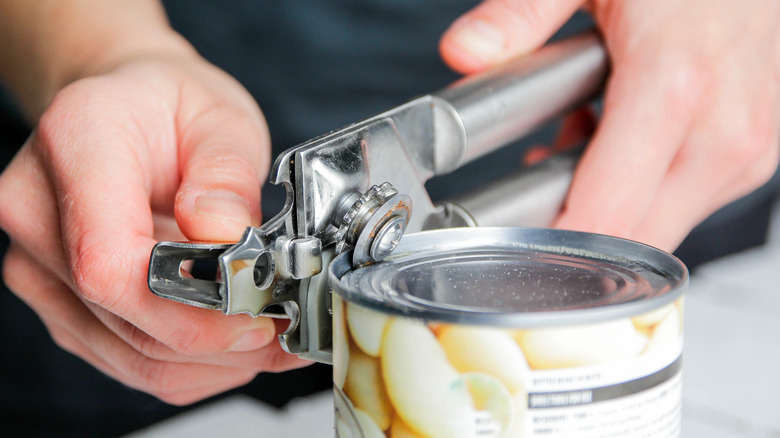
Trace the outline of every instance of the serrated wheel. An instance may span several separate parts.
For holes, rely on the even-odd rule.
[[[379,185],[373,186],[355,200],[338,222],[339,228],[335,236],[336,242],[336,252],[340,253],[353,249],[353,264],[358,265],[383,259],[392,252],[402,236],[411,215],[411,200],[408,196],[399,194],[390,183],[386,182]]]

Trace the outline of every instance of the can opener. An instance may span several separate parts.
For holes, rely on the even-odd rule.
[[[424,185],[433,176],[444,174],[516,140],[568,110],[587,102],[601,91],[608,71],[607,56],[598,36],[591,32],[546,46],[534,54],[487,72],[463,78],[444,90],[418,98],[376,116],[303,143],[280,154],[271,170],[270,182],[286,187],[286,202],[281,212],[260,227],[248,227],[238,243],[159,242],[152,251],[148,274],[149,289],[158,296],[202,308],[217,309],[228,315],[241,313],[291,319],[290,327],[278,337],[284,350],[310,360],[331,363],[331,297],[327,279],[327,266],[337,254],[352,250],[352,264],[358,266],[382,260],[391,253],[405,232],[459,226],[493,225],[514,226],[547,226],[559,210],[568,189],[576,157],[556,157],[449,202],[433,204]],[[204,259],[218,262],[216,280],[197,279],[182,273],[183,262]]]

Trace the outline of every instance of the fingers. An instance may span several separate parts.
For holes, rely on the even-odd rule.
[[[558,227],[631,238],[640,222],[645,218],[654,199],[680,146],[685,139],[692,121],[692,114],[687,98],[689,90],[687,81],[650,71],[639,72],[630,70],[615,70],[606,93],[603,119],[577,168],[564,209],[554,225]]]
[[[563,25],[584,2],[584,0],[486,0],[478,6],[455,21],[442,37],[440,44],[440,51],[445,62],[452,68],[462,73],[468,73],[479,71],[533,51],[545,43],[548,38]]]
[[[11,239],[22,244],[27,252],[36,254],[41,262],[49,269],[56,273],[61,281],[70,282],[70,276],[64,263],[65,255],[61,244],[60,227],[56,196],[50,179],[46,173],[39,158],[33,151],[28,140],[0,176],[0,206],[0,227],[7,232]]]
[[[91,303],[84,303],[99,320],[122,340],[143,355],[149,358],[167,362],[184,363],[194,363],[214,365],[258,371],[282,371],[307,365],[312,362],[303,360],[294,355],[285,353],[274,334],[265,347],[244,352],[230,352],[197,356],[179,353],[144,332],[126,321]],[[230,318],[252,318],[246,315],[237,315]]]
[[[54,276],[42,270],[40,265],[17,245],[11,245],[3,265],[3,278],[7,285],[35,310],[49,329],[56,342],[63,348],[80,356],[108,375],[132,387],[152,394],[170,403],[183,404],[244,384],[253,378],[257,371],[228,367],[188,363],[175,363],[152,359],[141,354],[132,348],[104,326],[65,285]]]
[[[175,216],[184,235],[193,240],[220,241],[234,241],[239,239],[247,226],[259,226],[261,218],[260,209],[260,189],[269,165],[270,140],[264,120],[255,105],[238,106],[233,104],[219,103],[198,114],[180,116],[180,158],[182,169],[182,182],[176,197]]]
[[[616,69],[607,92],[603,120],[578,166],[564,210],[556,222],[557,227],[614,235],[641,241],[668,251],[673,251],[691,229],[722,206],[752,191],[769,179],[777,167],[778,153],[778,85],[771,72],[759,65],[744,71],[733,71],[727,67],[703,72],[677,65],[674,75],[656,70],[638,70],[624,63],[622,69]]]
[[[165,134],[170,125],[164,121],[165,115],[137,111],[136,96],[116,95],[94,83],[86,83],[60,94],[42,119],[32,141],[35,149],[45,156],[57,196],[63,244],[71,283],[84,299],[106,309],[179,353],[198,356],[220,353],[232,349],[247,351],[263,348],[273,340],[274,325],[265,318],[228,318],[218,313],[185,306],[153,296],[146,285],[146,273],[151,249],[156,242],[152,239],[153,223],[149,202],[150,180],[149,163],[155,160],[166,160],[165,153],[176,153],[176,146],[165,143],[149,144],[145,129],[152,129],[159,138],[175,138],[174,134]],[[33,217],[17,211],[19,217]],[[163,156],[152,157],[149,150]],[[90,96],[104,97],[96,100]]]
[[[771,116],[780,113],[777,86],[771,79],[764,78],[752,83],[764,83],[761,92],[752,96],[750,90],[740,89],[738,84],[731,84],[715,96],[713,103],[701,115],[692,128],[691,132],[671,166],[649,210],[651,214],[641,222],[636,231],[636,239],[670,251],[678,246],[686,236],[687,232],[720,207],[746,195],[766,182],[774,173],[777,168],[780,151],[780,119]]]

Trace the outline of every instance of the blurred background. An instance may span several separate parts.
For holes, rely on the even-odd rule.
[[[303,141],[394,107],[416,96],[438,90],[458,78],[439,60],[437,39],[457,16],[474,6],[475,1],[456,0],[421,2],[389,0],[335,2],[292,0],[282,2],[182,0],[166,0],[166,6],[173,27],[189,39],[203,56],[233,75],[255,96],[269,122],[275,155]],[[759,396],[780,389],[768,370],[780,363],[768,336],[779,328],[774,317],[780,309],[780,298],[774,297],[780,278],[774,268],[780,261],[780,237],[769,232],[780,181],[777,177],[753,194],[723,209],[698,227],[676,252],[694,273],[686,311],[686,359],[684,419],[691,436],[780,436],[780,424],[771,411],[773,400]],[[6,288],[0,289],[0,415],[6,430],[23,430],[27,436],[119,436],[142,429],[149,437],[156,430],[144,427],[183,424],[207,437],[212,426],[234,437],[240,428],[254,429],[261,422],[290,432],[289,436],[333,436],[329,424],[321,435],[294,432],[308,423],[318,425],[330,418],[331,368],[322,364],[280,374],[262,374],[247,386],[188,407],[174,407],[117,383],[55,345],[35,314]],[[528,146],[551,143],[557,129],[554,123],[520,142],[428,184],[433,199],[443,199],[518,168]],[[4,168],[30,133],[7,94],[0,91],[0,152]],[[268,186],[263,191],[264,218],[270,218],[282,208],[282,189]],[[555,38],[573,34],[592,25],[588,17],[579,13]],[[191,411],[199,414],[179,423],[163,421]],[[0,250],[4,252],[8,242],[5,235],[0,236]],[[300,421],[299,412],[308,412],[312,422]],[[211,423],[198,423],[195,418],[210,419]],[[253,422],[241,423],[242,415]]]

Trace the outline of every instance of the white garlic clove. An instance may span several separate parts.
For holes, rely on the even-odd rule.
[[[393,416],[393,410],[385,388],[379,359],[368,356],[359,348],[354,346],[350,351],[348,370],[343,390],[357,408],[369,415],[381,430],[389,429]]]
[[[400,417],[396,416],[393,420],[390,430],[389,438],[426,438],[423,436],[418,434],[407,426]]]
[[[332,312],[333,338],[332,352],[333,358],[333,373],[334,385],[339,388],[343,388],[346,380],[349,360],[349,345],[347,327],[345,322],[343,301],[337,294],[333,294],[332,300],[333,314]]]
[[[516,393],[526,390],[526,380],[530,373],[528,363],[518,345],[506,331],[487,327],[448,325],[438,329],[438,339],[444,350],[450,363],[460,372],[481,372],[493,376],[503,383],[511,393]]]
[[[473,372],[462,374],[458,380],[463,382],[468,386],[476,412],[476,421],[475,428],[476,436],[505,436],[514,420],[515,409],[513,399],[507,388],[495,377],[482,373]]]
[[[359,409],[356,409],[354,412],[356,420],[360,428],[362,433],[361,438],[386,438],[385,434],[377,425],[373,420],[371,416]]]
[[[631,318],[635,327],[639,332],[649,336],[655,326],[663,320],[675,307],[674,303],[670,303],[670,304],[654,310]]]
[[[514,333],[514,337],[525,354],[531,369],[550,369],[594,365],[612,362],[637,356],[643,351],[649,339],[637,331],[630,319],[625,318],[601,323],[560,327],[519,330]]]
[[[675,302],[679,315],[680,321],[680,334],[682,335],[684,328],[684,296],[680,296]]]
[[[645,350],[644,354],[655,354],[674,355],[678,353],[682,350],[682,342],[680,318],[679,313],[676,307],[672,306],[672,311],[659,323],[655,326]]]
[[[368,356],[379,357],[383,335],[389,319],[389,316],[349,303],[347,303],[347,322],[354,341]]]
[[[338,438],[351,438],[355,435],[348,424],[342,419],[338,419],[335,424],[335,436]]]
[[[395,410],[407,426],[416,433],[431,438],[445,437],[452,438],[464,437],[473,435],[475,421],[475,413],[470,393],[466,384],[457,384],[458,374],[447,361],[446,355],[433,334],[424,324],[402,318],[394,318],[389,323],[383,340],[381,361],[384,380],[389,397]]]

